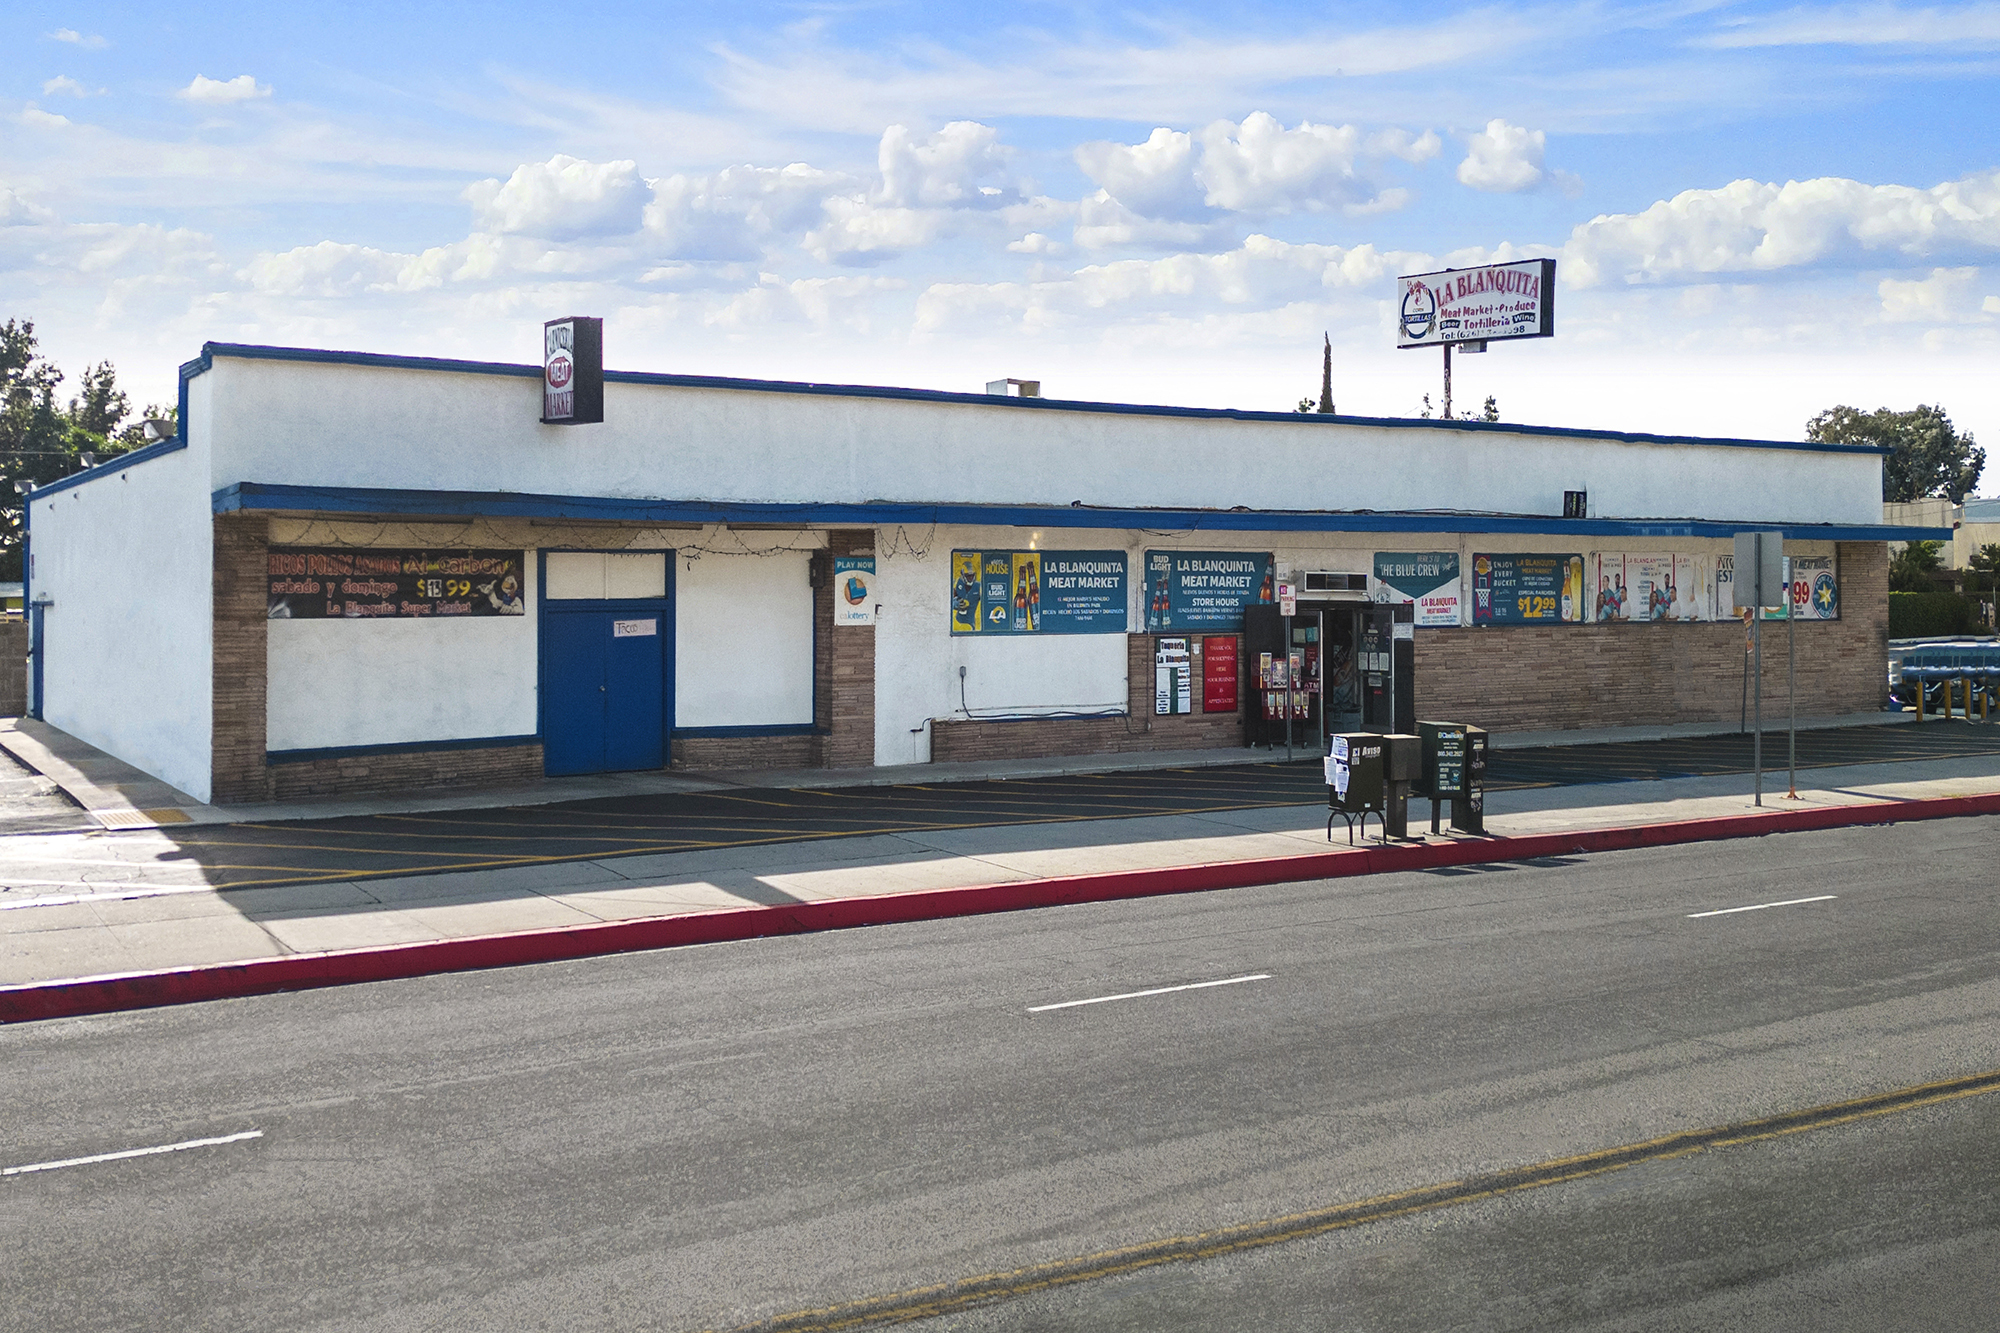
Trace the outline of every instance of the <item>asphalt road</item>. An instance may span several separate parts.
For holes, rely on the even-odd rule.
[[[722,1327],[873,1297],[908,1315],[937,1297],[892,1295],[1028,1265],[1116,1266],[1085,1258],[1279,1218],[2000,1068],[2000,819],[1984,818],[1168,898],[700,948],[0,1029],[0,1329],[671,1329]],[[1319,1235],[1021,1294],[928,1320],[931,1328],[1990,1329],[2000,1263],[2000,1091],[1704,1149],[1508,1193],[1462,1198]],[[18,1168],[207,1139],[183,1150],[22,1172]]]

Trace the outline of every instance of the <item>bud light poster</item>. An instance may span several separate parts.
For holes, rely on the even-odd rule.
[[[1145,554],[1147,606],[1145,628],[1152,632],[1197,629],[1241,630],[1244,606],[1275,603],[1274,559],[1271,553],[1148,550]]]
[[[1583,554],[1475,553],[1472,557],[1472,619],[1474,624],[1557,623],[1581,623],[1589,617],[1585,566]]]
[[[1127,632],[1127,553],[1114,551],[953,551],[951,559],[951,632],[955,635],[1074,634]]]

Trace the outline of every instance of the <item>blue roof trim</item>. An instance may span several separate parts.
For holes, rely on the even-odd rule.
[[[52,495],[116,473],[135,465],[186,448],[184,436],[177,436],[109,459],[93,467],[32,490],[26,498],[30,501],[38,500]]]
[[[1161,532],[1266,531],[1380,533],[1478,533],[1558,536],[1727,537],[1747,529],[1780,530],[1795,540],[1901,541],[1949,539],[1949,529],[1876,525],[1781,524],[1684,519],[1575,520],[1529,515],[1233,510],[1177,510],[876,502],[856,503],[767,503],[546,495],[506,492],[453,492],[299,486],[240,482],[213,492],[214,512],[275,511],[413,518],[523,517],[644,523],[774,523],[818,527],[951,524],[1056,529],[1132,529]]]
[[[30,501],[75,487],[96,479],[114,474],[126,468],[185,448],[188,416],[188,383],[195,376],[211,368],[212,362],[205,347],[202,357],[180,365],[179,372],[175,436],[107,460],[94,467],[32,490],[26,498]]]
[[[1394,418],[1026,398],[894,387],[833,384],[606,370],[605,381],[615,383],[974,405],[1015,409],[1316,425],[1336,424],[1394,429],[1436,429],[1643,444],[1768,449],[1816,452],[1886,455],[1889,449],[1879,446],[1669,435],[1476,421]],[[207,370],[214,357],[305,362],[540,379],[541,369],[533,365],[212,342],[204,345],[200,368]]]

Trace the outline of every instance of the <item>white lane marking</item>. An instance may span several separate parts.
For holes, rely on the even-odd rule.
[[[1151,989],[1031,1007],[1028,1011],[1032,1013],[1096,1004],[1131,998],[1138,998],[1183,991],[1231,985],[1270,979],[1271,974],[1252,974],[1232,978]]]
[[[197,1139],[164,1145],[132,1149],[83,1157],[16,1166],[0,1169],[0,1176],[12,1176],[89,1164],[176,1152],[199,1147],[219,1145],[261,1138],[264,1131],[254,1130],[225,1136]]]
[[[1688,919],[1694,919],[1761,910],[1770,908],[1832,900],[1838,895],[1821,895],[1819,896],[1789,900],[1690,914]]]

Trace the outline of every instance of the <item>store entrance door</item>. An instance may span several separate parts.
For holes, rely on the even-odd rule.
[[[559,608],[546,604],[542,616],[541,689],[545,772],[551,776],[664,768],[666,763],[667,613],[661,608],[617,610]]]

